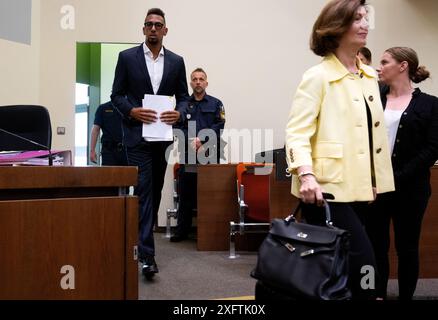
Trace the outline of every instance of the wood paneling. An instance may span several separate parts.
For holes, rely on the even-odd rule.
[[[291,181],[277,180],[275,174],[271,174],[270,179],[270,215],[271,219],[278,218],[282,219],[285,218],[292,213],[292,211],[298,203],[298,199],[291,195]]]
[[[0,223],[1,227],[0,242],[2,257],[0,265],[0,299],[124,299],[124,293],[124,215],[124,199],[111,198],[93,199],[70,199],[23,201],[0,201]],[[59,272],[65,264],[74,267],[75,290],[63,290],[60,285],[63,275]]]
[[[438,278],[438,200],[438,166],[434,166],[431,170],[431,179],[432,193],[423,220],[420,241],[420,278]],[[390,261],[390,278],[397,278],[397,257],[395,252],[393,232],[391,227],[391,238]]]
[[[98,187],[117,187],[137,185],[137,167],[111,167],[107,166],[99,167],[82,167],[54,166],[50,167],[46,166],[6,166],[0,168],[0,177],[7,177],[7,179],[0,179],[0,189],[35,189],[58,188]]]
[[[212,165],[198,166],[198,208],[197,223],[198,229],[197,242],[198,250],[205,250],[218,251],[227,250],[229,246],[229,225],[230,221],[237,221],[238,214],[236,176],[236,165],[232,164],[228,165]]]
[[[137,197],[128,196],[130,197],[126,197],[126,210],[125,233],[126,237],[125,248],[125,271],[125,299],[130,300],[138,300],[138,261],[137,257],[134,257],[134,247],[137,248],[138,238],[138,227],[139,229],[138,220],[138,201]]]
[[[15,167],[0,167],[0,299],[138,299],[138,267],[133,255],[133,247],[137,244],[138,222],[138,212],[137,197],[129,197],[119,194],[119,188],[137,184],[136,168],[132,167],[58,167]],[[73,272],[61,273],[63,265],[74,269],[74,289],[62,288],[61,283],[64,278],[73,276]]]

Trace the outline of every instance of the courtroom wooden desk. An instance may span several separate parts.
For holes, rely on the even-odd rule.
[[[125,187],[137,184],[137,167],[42,167],[16,166],[0,168],[0,299],[138,299],[138,267],[134,253],[137,243],[138,221],[138,204],[137,197],[124,195]]]
[[[229,247],[229,221],[238,221],[238,208],[237,204],[235,164],[223,164],[221,165],[212,165],[198,166],[198,216],[197,220],[198,230],[198,250],[213,251],[227,251]],[[431,171],[432,194],[424,218],[420,243],[420,278],[438,278],[438,167],[434,166]],[[274,173],[271,173],[270,218],[285,218],[297,204],[297,199],[290,194],[290,181],[277,181]],[[256,250],[260,240],[260,236],[248,234],[248,235],[236,237],[236,250]],[[397,263],[392,240],[391,243],[390,257],[391,265],[391,278],[396,278]]]

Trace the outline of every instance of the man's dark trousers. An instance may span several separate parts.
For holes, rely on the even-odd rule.
[[[134,147],[127,148],[128,160],[129,166],[138,166],[138,184],[134,191],[135,195],[139,196],[139,246],[138,251],[140,260],[144,260],[147,255],[155,256],[155,251],[153,233],[152,231],[157,218],[161,197],[161,192],[163,185],[167,163],[165,157],[165,152],[167,148],[173,142],[152,142],[142,141]]]
[[[193,210],[197,208],[197,172],[187,172],[185,165],[181,165],[178,174],[178,187],[180,199],[180,205],[178,215],[178,222],[176,230],[176,235],[187,236],[190,232],[192,225]]]

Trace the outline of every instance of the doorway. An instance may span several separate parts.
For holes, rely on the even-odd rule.
[[[76,43],[76,98],[75,121],[75,154],[74,165],[78,166],[87,165],[97,165],[89,161],[89,155],[90,135],[94,120],[95,113],[99,105],[110,100],[111,90],[119,52],[138,45],[139,44],[113,43],[80,43]],[[96,146],[97,162],[98,166],[101,162],[100,152],[101,148],[99,138]]]

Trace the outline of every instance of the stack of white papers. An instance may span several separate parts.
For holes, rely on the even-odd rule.
[[[169,96],[155,95],[151,95],[145,94],[142,104],[144,108],[155,110],[157,113],[157,121],[153,123],[149,124],[143,124],[142,135],[147,141],[173,141],[173,135],[172,126],[167,124],[163,122],[159,119],[160,114],[166,111],[174,110],[175,106],[175,102],[174,98]]]

